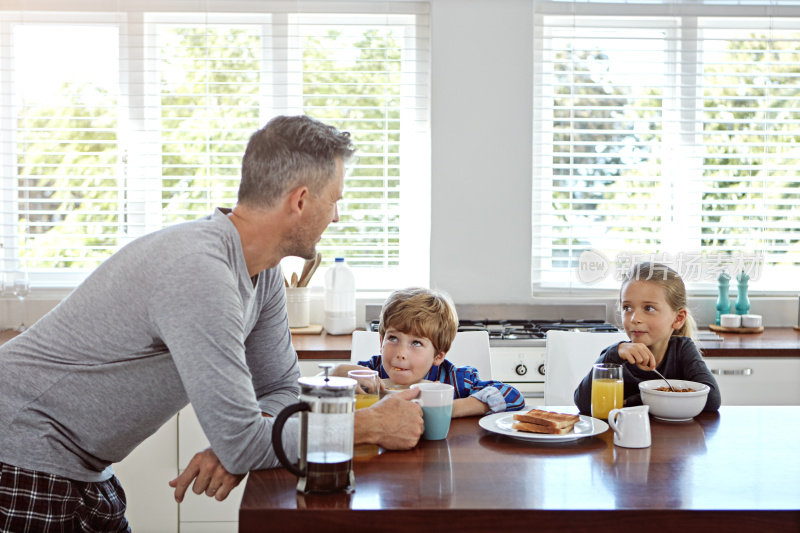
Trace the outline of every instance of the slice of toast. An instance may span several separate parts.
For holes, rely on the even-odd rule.
[[[574,423],[564,427],[558,428],[523,422],[514,422],[512,426],[513,429],[520,431],[536,433],[555,434],[565,434],[571,432],[573,429]]]
[[[536,409],[532,409],[525,413],[514,414],[515,421],[533,424],[550,427],[558,429],[566,427],[570,427],[581,419],[578,415],[553,412]]]

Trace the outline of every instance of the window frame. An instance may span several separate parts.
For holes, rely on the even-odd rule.
[[[179,0],[168,0],[141,8],[134,0],[118,2],[110,11],[102,1],[85,3],[73,13],[60,12],[56,2],[33,0],[24,4],[24,17],[9,9],[0,10],[3,40],[0,49],[11,50],[14,26],[18,24],[68,24],[72,22],[112,25],[119,31],[119,83],[121,115],[118,131],[120,157],[125,154],[125,175],[141,177],[130,181],[127,201],[155,205],[160,197],[161,185],[155,191],[147,184],[152,179],[163,180],[159,128],[161,103],[158,88],[157,50],[152,25],[174,23],[216,23],[269,24],[271,20],[314,14],[356,17],[361,13],[367,17],[416,17],[411,34],[403,36],[415,56],[404,60],[401,105],[400,194],[400,265],[396,267],[358,269],[359,289],[380,291],[401,284],[427,284],[429,275],[430,217],[419,217],[419,211],[430,213],[430,89],[429,6],[423,2],[262,2],[250,0],[234,3],[214,0],[204,3],[207,12],[194,12]],[[11,111],[1,117],[5,124],[0,123],[0,169],[5,177],[0,185],[0,270],[10,270],[19,260],[16,245],[17,212],[15,159],[17,138],[13,124],[16,119],[15,90],[0,91],[0,105]],[[259,117],[262,124],[274,115],[302,113],[303,100],[300,94],[291,95],[297,84],[276,84],[284,89],[283,98],[267,100],[262,82]],[[58,271],[30,271],[31,284],[33,288],[72,289],[84,279],[91,271],[62,269]],[[161,228],[159,213],[142,212],[126,222],[126,226],[140,228],[125,241],[120,234],[118,249],[128,241]],[[0,85],[12,87],[13,52],[0,55]],[[274,75],[286,79],[291,76],[292,62],[283,62],[287,71],[268,70]],[[325,268],[311,282],[321,286]],[[263,46],[271,56],[268,39],[263,38]],[[409,76],[418,77],[411,83],[406,83]],[[137,99],[145,105],[130,104]]]
[[[578,17],[616,17],[615,28],[621,26],[620,21],[630,18],[654,18],[653,26],[672,33],[669,43],[681,42],[681,53],[697,53],[697,46],[703,39],[692,36],[698,31],[697,18],[703,18],[706,25],[701,29],[726,28],[750,28],[750,17],[769,18],[776,28],[789,26],[781,17],[793,17],[795,24],[790,28],[800,31],[800,1],[786,1],[779,5],[725,5],[696,2],[682,4],[676,7],[675,2],[598,2],[587,0],[544,0],[536,3],[534,18],[533,171],[532,201],[531,288],[533,298],[545,299],[568,292],[570,296],[606,297],[618,294],[618,280],[607,281],[602,286],[580,281],[575,272],[562,274],[569,277],[555,281],[543,280],[541,264],[546,260],[548,248],[552,255],[553,247],[543,245],[542,228],[547,226],[542,220],[540,206],[549,200],[546,190],[555,177],[541,172],[554,169],[554,165],[543,161],[554,154],[555,139],[551,136],[552,144],[548,144],[547,131],[553,131],[554,109],[545,105],[544,101],[554,96],[546,90],[555,87],[555,83],[547,83],[544,67],[547,44],[545,17],[571,17],[577,22]],[[682,116],[674,135],[686,137],[695,137],[704,133],[696,129],[696,123],[703,110],[702,84],[695,82],[704,76],[701,69],[689,70],[680,74],[694,76],[690,89],[697,93],[688,97],[685,91],[679,95],[676,84],[669,87],[676,92],[675,99],[690,99],[695,104],[676,106],[675,111],[679,113],[691,108],[694,112],[693,120]],[[686,284],[692,294],[707,295],[716,294],[717,282],[705,280]],[[796,291],[785,289],[759,288],[756,293],[772,296],[796,295]],[[702,168],[702,158],[693,158],[694,164]],[[699,232],[702,224],[689,224],[685,219],[684,224],[695,225],[694,231]],[[608,257],[613,275],[615,257]],[[703,215],[702,206],[692,217],[697,218]],[[668,24],[669,18],[678,21],[671,28]],[[649,260],[644,254],[638,259]],[[673,205],[670,210],[683,208]],[[677,50],[668,50],[675,55]],[[791,272],[800,270],[792,267]]]

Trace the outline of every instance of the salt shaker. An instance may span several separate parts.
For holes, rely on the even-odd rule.
[[[747,295],[749,276],[742,270],[737,276],[738,296],[735,305],[736,314],[741,315],[745,315],[749,313],[750,307],[750,303]]]
[[[720,326],[720,316],[724,314],[729,314],[730,312],[731,305],[729,297],[729,287],[730,275],[725,272],[721,272],[718,278],[719,288],[719,294],[716,306],[716,315],[715,324]]]

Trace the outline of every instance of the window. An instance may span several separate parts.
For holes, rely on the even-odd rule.
[[[429,188],[428,35],[427,4],[408,2],[327,3],[291,2],[204,2],[205,12],[185,11],[185,3],[166,0],[151,11],[142,11],[137,2],[117,2],[109,13],[100,1],[96,12],[48,12],[49,0],[24,2],[25,11],[0,10],[0,99],[0,146],[2,221],[0,240],[4,268],[21,264],[37,286],[74,286],[109,255],[134,238],[166,226],[208,214],[215,206],[232,206],[236,199],[242,153],[251,134],[275,115],[305,113],[351,133],[357,147],[356,157],[348,164],[339,224],[330,225],[319,246],[325,264],[342,255],[359,271],[359,288],[381,288],[403,282],[425,283],[429,222],[408,214],[426,201]]]
[[[635,261],[660,260],[673,264],[693,289],[716,288],[716,278],[722,270],[733,276],[742,269],[752,276],[751,286],[764,291],[784,291],[795,287],[800,270],[800,156],[798,149],[800,110],[800,9],[797,2],[760,2],[691,1],[607,3],[542,1],[537,18],[534,136],[533,291],[555,288],[618,288],[618,274]],[[605,274],[588,271],[599,265],[609,268]]]

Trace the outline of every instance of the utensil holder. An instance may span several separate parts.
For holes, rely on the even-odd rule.
[[[310,287],[288,287],[286,290],[286,304],[289,326],[291,328],[302,328],[310,325]]]

